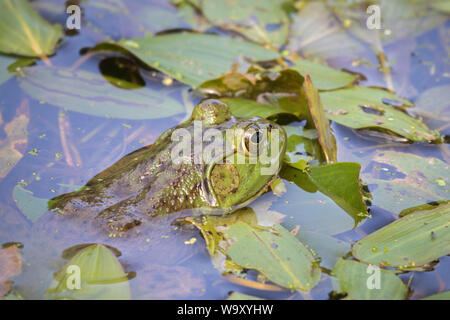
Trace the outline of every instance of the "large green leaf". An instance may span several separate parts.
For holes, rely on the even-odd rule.
[[[320,269],[314,260],[312,253],[307,249],[288,231],[279,225],[274,228],[276,232],[253,227],[246,223],[239,222],[230,226],[224,232],[232,244],[227,248],[226,253],[233,262],[245,268],[256,269],[273,282],[284,287],[304,291],[308,291],[316,285],[320,278]]]
[[[402,269],[412,268],[423,266],[434,260],[446,255],[450,254],[450,203],[443,203],[436,206],[432,209],[429,208],[411,213],[376,231],[355,243],[353,247],[353,254],[358,260],[373,264],[396,267]]]
[[[398,103],[410,106],[409,102],[381,89],[361,87],[353,87],[351,88],[319,93],[325,110],[328,111],[327,116],[329,119],[348,127],[358,129],[374,129],[388,131],[413,141],[433,141],[440,142],[441,138],[438,132],[431,130],[421,121],[410,116],[404,112],[386,103]]]
[[[52,25],[45,21],[31,5],[28,0],[2,0],[0,4],[0,52],[25,56],[38,57],[53,54],[55,46],[62,35],[62,29],[60,25]]]
[[[294,65],[290,67],[296,70],[303,76],[309,75],[311,79],[313,84],[317,89],[322,90],[328,90],[335,89],[348,86],[355,82],[358,76],[339,70],[330,67],[323,64],[314,62],[306,59],[299,59],[294,62]]]
[[[93,50],[102,50],[109,49],[129,52],[150,66],[159,70],[167,74],[180,81],[195,87],[208,80],[217,78],[226,73],[231,71],[232,64],[240,57],[246,57],[255,61],[276,59],[279,56],[277,52],[259,46],[250,42],[244,40],[209,34],[181,33],[122,40],[117,43],[105,42],[96,46]]]
[[[70,110],[97,116],[109,116],[114,118],[135,119],[150,119],[168,117],[181,113],[185,110],[181,103],[167,95],[163,90],[151,89],[147,87],[132,90],[128,90],[115,87],[100,75],[86,71],[80,70],[73,71],[67,68],[37,66],[23,69],[23,75],[19,77],[20,86],[26,93],[35,99]]]
[[[381,150],[372,157],[371,161],[366,167],[362,175],[363,180],[369,184],[374,199],[373,204],[384,209],[397,214],[402,210],[410,207],[420,205],[427,202],[440,200],[449,198],[449,192],[450,180],[448,174],[449,166],[440,159],[424,157],[408,153]]]
[[[373,284],[371,277],[377,277],[372,268],[372,272],[368,265],[355,261],[339,259],[333,269],[332,274],[338,278],[339,288],[339,293],[346,293],[347,295],[344,299],[365,300],[400,300],[405,299],[408,289],[403,283],[400,278],[397,277],[394,272],[387,270],[379,269],[379,288],[374,287],[372,286],[377,284],[375,279]]]
[[[83,249],[70,260],[56,276],[46,293],[46,298],[53,299],[93,299],[102,300],[106,299],[111,300],[123,299],[127,300],[131,297],[129,284],[127,275],[124,271],[122,266],[112,251],[103,245],[95,244]],[[80,289],[71,288],[69,285],[75,285],[78,270],[80,273]]]
[[[263,44],[270,44],[277,48],[286,42],[287,37],[289,22],[287,14],[282,7],[282,1],[276,0],[248,0],[244,1],[216,0],[214,1],[202,0],[200,8],[203,14],[214,24],[223,28],[233,30],[241,33],[251,40]]]

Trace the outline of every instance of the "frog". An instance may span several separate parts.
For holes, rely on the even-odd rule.
[[[88,181],[85,186],[78,191],[61,195],[49,201],[49,209],[67,216],[75,216],[82,219],[96,219],[111,232],[124,232],[142,224],[144,220],[157,216],[192,209],[209,209],[217,211],[232,211],[247,204],[266,191],[280,171],[286,147],[286,134],[281,126],[271,121],[259,117],[239,118],[233,116],[228,105],[220,100],[207,99],[196,106],[188,120],[166,131],[150,146],[144,147],[127,155]],[[231,133],[231,137],[221,137],[230,144],[216,152],[205,162],[205,155],[187,151],[180,163],[174,163],[175,149],[180,149],[180,141],[175,139],[180,132],[186,137],[196,138],[202,150],[221,145],[213,139],[207,140],[201,136],[203,132],[196,132],[196,129],[206,132],[210,129],[216,129],[215,133]],[[270,160],[264,164],[255,152],[266,152]],[[262,170],[266,164],[276,165],[269,174],[263,174]],[[271,149],[272,133],[277,131],[276,146]],[[183,145],[191,148],[192,138]],[[240,157],[241,163],[236,163]]]
[[[144,296],[148,295],[165,299],[180,296],[180,285],[184,284],[183,291],[189,296],[205,292],[197,287],[204,275],[200,271],[209,257],[207,250],[201,244],[199,233],[193,226],[173,224],[182,217],[197,216],[208,214],[219,215],[229,214],[248,205],[268,190],[271,183],[277,178],[283,162],[287,141],[286,134],[281,125],[260,117],[235,117],[226,103],[216,99],[206,99],[197,104],[188,119],[162,133],[151,145],[143,147],[126,155],[93,177],[79,190],[59,195],[48,201],[49,211],[33,225],[28,243],[24,249],[25,260],[33,267],[29,269],[25,268],[23,284],[32,287],[35,291],[28,289],[33,299],[42,295],[42,284],[31,285],[37,281],[48,283],[52,280],[50,270],[60,270],[66,262],[61,259],[61,253],[81,244],[100,243],[116,249],[123,254],[120,258],[126,265],[125,269],[136,273],[137,281],[130,281],[132,286],[140,286]],[[170,268],[174,277],[183,268],[180,279],[174,279],[170,286],[155,281],[163,278]],[[187,286],[183,277],[189,273],[193,281]],[[46,274],[48,279],[36,278],[35,274]],[[180,265],[189,260],[189,267]],[[149,275],[152,280],[145,289]],[[208,132],[213,133],[209,138],[205,137]],[[200,255],[203,259],[190,259]],[[161,285],[165,290],[154,289]],[[197,146],[202,152],[194,152]]]

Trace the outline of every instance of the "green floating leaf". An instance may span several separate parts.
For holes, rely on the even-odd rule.
[[[241,293],[233,291],[229,295],[226,299],[227,300],[264,300],[264,299],[254,296]]]
[[[424,298],[421,300],[450,300],[450,291],[446,291],[444,292],[443,292],[433,295]]]
[[[320,266],[332,270],[337,261],[351,250],[350,244],[342,241],[336,238],[323,234],[315,232],[307,231],[303,231],[300,227],[300,230],[296,236],[303,244],[313,252],[316,259],[320,257]]]
[[[266,49],[250,42],[239,39],[207,34],[181,33],[122,40],[118,43],[106,42],[98,44],[93,50],[116,50],[129,52],[151,67],[157,69],[186,84],[196,87],[208,80],[217,78],[230,71],[233,63],[238,57],[246,57],[255,61],[268,60],[272,60],[278,58],[279,54],[272,50]]]
[[[332,68],[328,66],[305,59],[297,59],[291,68],[296,70],[303,76],[309,75],[315,87],[320,90],[330,90],[348,86],[352,84],[357,80],[358,76],[339,70]]]
[[[226,237],[232,241],[231,245],[226,249],[226,253],[233,262],[245,268],[256,269],[273,282],[281,286],[294,290],[308,291],[316,285],[320,278],[320,269],[317,265],[310,251],[303,246],[289,231],[279,225],[274,228],[275,233],[267,230],[261,230],[253,227],[246,223],[239,222],[229,226],[228,230],[223,230]]]
[[[373,204],[395,214],[407,208],[432,201],[438,201],[449,198],[450,186],[450,180],[447,173],[449,170],[449,165],[436,158],[430,158],[418,156],[413,154],[383,150],[374,155],[362,176],[363,180],[371,186],[371,191],[374,199]]]
[[[17,206],[24,215],[33,223],[37,220],[43,215],[44,215],[47,210],[47,199],[38,198],[34,196],[32,192],[25,189],[19,185],[15,185],[13,192],[13,198]]]
[[[348,294],[344,299],[365,300],[405,300],[408,289],[398,277],[392,271],[372,268],[366,264],[355,261],[339,259],[333,269],[332,274],[338,278],[339,286],[339,292]],[[377,273],[379,270],[379,283],[377,283]],[[380,288],[376,288],[378,284]]]
[[[282,113],[289,113],[282,109],[272,106],[264,104],[259,103],[255,101],[249,99],[239,98],[222,98],[220,100],[226,103],[230,107],[231,111],[234,116],[247,118],[256,116],[264,118],[268,118]]]
[[[305,172],[318,189],[321,192],[329,197],[355,220],[355,226],[361,221],[368,216],[367,208],[365,204],[359,176],[361,166],[357,163],[341,162],[340,163],[330,164],[323,166],[312,167]]]
[[[396,267],[400,269],[412,269],[423,266],[443,256],[450,254],[450,203],[445,203],[437,206],[433,209],[428,209],[411,213],[400,219],[376,231],[355,243],[353,247],[353,256],[359,260],[376,265]]]
[[[264,0],[248,0],[239,2],[227,0],[217,0],[213,1],[200,1],[200,8],[202,12],[214,25],[241,33],[251,40],[263,44],[270,44],[277,48],[285,43],[287,39],[289,23],[289,19],[282,6],[282,1]]]
[[[0,7],[0,40],[0,52],[32,57],[40,57],[53,54],[55,46],[62,35],[62,29],[60,25],[52,25],[42,18],[36,10],[31,5],[28,0],[2,0]]]
[[[408,106],[412,105],[408,101],[400,98],[395,95],[380,89],[361,87],[355,87],[320,93],[320,97],[328,118],[333,121],[345,126],[356,129],[374,129],[387,131],[406,138],[412,141],[428,141],[441,142],[442,139],[437,131],[431,130],[421,121],[410,116],[404,112],[386,103],[399,103]]]
[[[99,244],[94,244],[82,250],[72,258],[56,276],[46,293],[46,298],[51,299],[76,299],[117,300],[122,299],[127,300],[131,297],[128,277],[120,263],[113,252],[104,246]]]
[[[337,160],[337,149],[336,140],[334,136],[328,120],[326,117],[321,101],[318,90],[314,86],[311,81],[311,80],[308,74],[305,78],[303,85],[303,89],[308,103],[310,113],[317,131],[318,141],[321,146],[326,159],[327,163],[336,162]]]
[[[100,75],[86,71],[80,70],[73,71],[67,68],[38,66],[24,69],[24,75],[19,78],[21,88],[34,99],[74,111],[96,116],[130,119],[152,119],[168,117],[182,113],[184,109],[183,105],[175,99],[170,97],[162,90],[152,89],[145,87],[132,90],[120,89],[111,84]]]

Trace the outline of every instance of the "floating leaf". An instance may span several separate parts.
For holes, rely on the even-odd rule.
[[[53,54],[55,46],[62,35],[62,29],[60,25],[52,25],[42,18],[27,0],[2,0],[0,7],[0,34],[2,35],[0,39],[0,51],[4,53],[33,57],[40,57]]]
[[[238,292],[232,291],[226,299],[227,300],[264,300],[264,299],[254,296],[245,294]]]
[[[405,300],[408,289],[403,283],[400,278],[397,277],[394,272],[387,270],[379,269],[379,288],[377,289],[376,277],[375,270],[370,268],[368,265],[355,261],[339,259],[334,267],[332,273],[339,281],[339,293],[346,293],[347,295],[345,299],[364,300]]]
[[[287,13],[283,10],[282,1],[264,0],[249,0],[241,2],[226,0],[217,0],[215,1],[200,1],[200,8],[202,12],[214,25],[241,33],[251,40],[263,44],[270,44],[275,47],[279,47],[286,42],[288,32],[289,20]]]
[[[331,270],[337,261],[351,250],[350,244],[342,241],[336,238],[321,233],[308,231],[303,231],[301,227],[300,230],[295,236],[309,249],[314,253],[314,258],[320,258],[320,266]]]
[[[354,87],[350,88],[320,93],[320,97],[325,110],[329,119],[347,127],[358,129],[371,129],[384,130],[406,138],[412,141],[431,141],[440,142],[441,138],[438,132],[431,130],[419,120],[412,117],[392,105],[386,104],[395,101],[408,106],[412,105],[408,101],[400,98],[395,95],[380,89],[361,87]]]
[[[433,295],[424,298],[421,300],[450,300],[450,291],[446,291],[444,292],[443,292]]]
[[[6,248],[0,250],[0,298],[6,295],[10,291],[11,283],[10,279],[15,276],[20,274],[22,269],[22,261],[19,249],[17,246],[13,245]]]
[[[13,198],[17,206],[24,215],[33,223],[41,217],[47,210],[47,199],[43,199],[35,197],[31,191],[25,189],[19,185],[15,185],[13,192]]]
[[[10,172],[23,156],[23,148],[27,146],[28,140],[26,132],[29,121],[28,112],[28,104],[25,104],[17,110],[16,115],[10,122],[4,125],[3,130],[7,136],[3,139],[0,139],[0,178],[4,178]],[[0,126],[3,122],[0,113]]]
[[[227,238],[231,240],[232,244],[227,248],[226,253],[233,262],[245,268],[256,269],[273,282],[286,288],[304,291],[308,291],[316,285],[320,278],[320,268],[318,268],[310,251],[303,246],[291,233],[279,225],[274,228],[274,232],[254,228],[248,224],[239,222],[229,226],[224,232]]]
[[[423,157],[412,154],[392,151],[380,151],[374,156],[362,175],[363,180],[368,183],[374,200],[373,204],[386,210],[397,213],[406,208],[433,201],[437,201],[449,198],[449,188],[450,180],[448,176],[449,166],[439,159]],[[444,184],[442,187],[438,182]]]
[[[122,266],[116,257],[114,253],[104,246],[99,244],[94,244],[82,250],[72,258],[56,276],[46,293],[46,298],[53,299],[88,299],[105,300],[130,299],[130,289],[127,275],[124,271]],[[77,284],[78,278],[80,282]],[[76,287],[79,283],[79,288]]]
[[[230,71],[234,61],[241,56],[249,58],[256,61],[276,59],[279,55],[275,51],[263,48],[255,44],[239,39],[225,37],[216,35],[207,34],[181,33],[122,40],[117,43],[109,42],[100,43],[93,50],[113,50],[126,51],[134,55],[148,65],[165,73],[178,80],[191,86],[196,87],[208,80],[217,78]]]
[[[354,83],[358,77],[358,76],[339,70],[332,68],[322,64],[318,63],[305,59],[299,59],[294,62],[294,65],[290,67],[296,70],[303,76],[309,75],[315,87],[320,90],[328,90],[335,89],[348,86]]]
[[[230,107],[231,111],[234,116],[248,118],[258,116],[258,117],[267,118],[274,116],[281,113],[288,113],[285,110],[268,105],[259,103],[255,101],[249,99],[237,98],[223,98],[219,99],[226,103]]]
[[[126,119],[151,119],[169,117],[183,112],[183,106],[175,99],[170,97],[162,90],[152,89],[145,87],[132,90],[120,89],[111,84],[100,75],[81,70],[74,71],[64,68],[37,66],[30,68],[25,68],[23,76],[19,77],[20,86],[25,92],[35,99],[74,111],[97,116],[107,116]]]
[[[303,88],[308,104],[310,113],[317,131],[318,141],[321,146],[326,159],[327,163],[336,162],[337,160],[337,149],[336,140],[334,136],[328,120],[325,115],[325,113],[321,101],[318,90],[314,86],[311,81],[309,75],[307,75],[304,81]]]
[[[417,211],[409,214],[372,233],[355,243],[353,247],[353,254],[358,260],[377,265],[396,267],[402,269],[414,268],[423,266],[443,256],[450,254],[450,203],[445,203],[439,205],[432,209]]]

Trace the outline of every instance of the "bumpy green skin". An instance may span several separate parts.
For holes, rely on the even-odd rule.
[[[79,191],[61,195],[49,201],[49,208],[80,219],[99,219],[112,231],[124,231],[142,223],[145,218],[196,208],[208,208],[229,210],[244,205],[267,190],[267,186],[278,174],[285,151],[286,137],[283,129],[276,124],[261,118],[246,119],[233,117],[227,105],[217,100],[207,100],[196,106],[189,120],[163,133],[153,145],[142,148],[127,155],[105,170],[95,176]],[[172,150],[178,142],[172,140],[172,133],[179,128],[187,129],[194,136],[194,120],[201,120],[204,129],[213,128],[223,131],[232,128],[244,128],[255,123],[261,128],[278,128],[282,133],[278,150],[269,155],[279,159],[274,175],[261,175],[260,171],[262,164],[258,162],[254,164],[223,164],[209,163],[197,164],[191,163],[173,164],[171,158]],[[231,153],[221,155],[217,158],[235,157],[240,148],[237,140]],[[203,148],[207,147],[208,142],[203,142]]]

